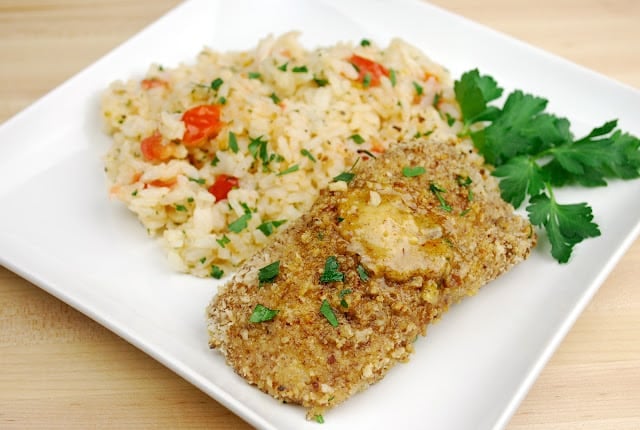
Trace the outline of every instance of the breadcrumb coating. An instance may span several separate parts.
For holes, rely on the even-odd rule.
[[[353,169],[353,180],[324,190],[310,211],[280,233],[273,243],[252,257],[214,297],[207,310],[210,347],[219,350],[236,372],[263,391],[282,401],[299,404],[308,409],[308,418],[320,414],[381,379],[393,365],[408,360],[417,336],[426,334],[427,325],[438,318],[454,303],[477,292],[479,288],[525,259],[537,241],[530,222],[514,213],[514,208],[500,198],[497,181],[492,177],[483,160],[467,142],[435,134],[426,140],[398,144],[376,159],[361,162]],[[262,322],[249,322],[257,304],[278,312],[272,319]],[[278,274],[269,282],[259,282],[260,269],[276,261],[280,262]]]

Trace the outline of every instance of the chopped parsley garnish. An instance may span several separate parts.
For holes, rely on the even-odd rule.
[[[344,282],[344,273],[339,271],[339,264],[336,256],[329,256],[325,262],[324,270],[320,277],[320,282],[324,283],[337,282]]]
[[[393,88],[394,87],[395,87],[397,83],[396,71],[393,69],[389,69],[389,74],[390,72],[389,78]]]
[[[367,282],[369,279],[369,275],[365,268],[360,264],[359,264],[356,269],[357,273],[358,273],[359,277],[363,282]]]
[[[355,177],[355,173],[351,172],[343,172],[341,173],[335,177],[333,179],[334,182],[343,181],[348,183],[352,181]]]
[[[298,171],[299,169],[299,165],[295,164],[288,168],[276,174],[276,176],[281,176]]]
[[[234,153],[238,153],[239,149],[236,134],[231,131],[229,131],[228,137],[228,141],[229,147]]]
[[[352,290],[350,289],[344,289],[339,292],[340,304],[342,307],[347,308],[349,306],[345,299],[345,296],[352,293]]]
[[[358,134],[354,134],[349,137],[349,138],[355,142],[357,144],[361,144],[365,142],[364,138]]]
[[[542,193],[530,198],[527,210],[531,223],[537,226],[543,226],[546,230],[549,239],[552,245],[551,254],[561,263],[567,262],[574,245],[589,237],[596,237],[601,234],[597,224],[592,222],[593,217],[592,210],[586,203],[570,204],[558,204],[549,186],[549,195]]]
[[[281,100],[274,92],[269,96],[275,104],[277,104],[281,102]]]
[[[225,248],[227,244],[231,242],[231,240],[225,235],[223,235],[220,239],[216,239],[216,242],[223,248]]]
[[[325,422],[322,414],[316,414],[314,417],[315,421],[318,423],[323,424]]]
[[[451,212],[452,211],[452,207],[448,204],[442,195],[442,194],[447,192],[445,190],[434,183],[431,183],[429,187],[430,191],[435,195],[438,200],[440,204],[441,208],[447,212]]]
[[[251,79],[257,79],[261,78],[261,73],[257,72],[249,72],[248,74],[248,78]]]
[[[370,41],[366,39],[363,39],[360,41],[360,45],[363,47],[370,46],[371,44],[371,42]]]
[[[251,211],[245,203],[241,203],[244,209],[244,214],[228,225],[229,230],[235,233],[239,233],[243,230],[248,227],[248,222],[252,217]]]
[[[198,178],[188,177],[188,180],[194,182],[195,182],[201,185],[205,184],[206,180],[202,178]]]
[[[308,72],[308,70],[307,66],[303,65],[303,66],[294,67],[292,68],[292,72],[297,73],[304,73]]]
[[[257,323],[266,322],[274,319],[279,312],[279,310],[273,310],[261,304],[257,304],[254,309],[249,319],[249,321],[253,323]]]
[[[369,73],[365,73],[362,79],[362,83],[364,88],[368,88],[370,86],[371,82],[371,74]]]
[[[280,261],[278,260],[263,267],[259,269],[258,276],[259,284],[262,285],[268,283],[273,282],[276,277],[279,273],[280,267]]]
[[[269,162],[273,161],[280,162],[284,161],[285,160],[283,156],[279,154],[275,153],[272,153],[269,157]]]
[[[186,212],[187,210],[186,206],[180,204],[176,204],[175,207],[176,210],[182,212]]]
[[[263,136],[260,136],[256,138],[250,138],[250,142],[248,146],[248,150],[255,160],[258,156],[262,161],[265,166],[269,161],[267,149],[267,140],[263,140]]]
[[[336,316],[331,306],[328,301],[324,299],[320,307],[320,312],[327,320],[333,327],[337,327],[339,324]]]
[[[137,189],[135,190],[130,194],[135,197],[136,195],[137,197],[138,191]]]
[[[249,213],[245,213],[234,221],[230,223],[228,227],[230,231],[234,232],[235,233],[239,233],[246,228],[247,228],[248,222],[251,218],[251,214]]]
[[[474,195],[473,196],[473,191],[470,187],[470,186],[472,182],[471,178],[468,176],[465,178],[459,175],[455,178],[460,186],[468,189],[467,199],[469,202],[473,201]]]
[[[285,223],[288,220],[281,220],[265,221],[256,228],[259,230],[266,236],[270,236],[274,231],[274,229]]]
[[[448,125],[448,126],[452,126],[455,123],[456,119],[447,112],[446,114],[445,112],[446,121]]]
[[[551,245],[551,254],[560,264],[568,261],[575,245],[588,238],[600,236],[599,228],[593,221],[592,209],[585,203],[571,204],[560,204],[553,193],[554,188],[570,184],[590,187],[607,185],[606,178],[632,179],[640,177],[640,139],[618,129],[616,119],[594,129],[584,137],[576,139],[571,131],[569,121],[546,111],[548,100],[516,90],[508,94],[501,108],[490,104],[502,96],[503,91],[491,76],[483,75],[476,69],[465,73],[455,82],[454,89],[463,117],[463,134],[469,136],[486,161],[496,167],[492,175],[501,178],[500,185],[502,198],[517,208],[528,200],[527,213],[532,224],[545,229]],[[478,129],[477,124],[485,126]]]
[[[302,155],[306,157],[310,160],[315,163],[316,161],[315,157],[306,149],[303,149],[300,151],[301,155]]]
[[[210,164],[212,165],[210,166],[216,167],[219,162],[220,161],[217,155],[217,153],[212,160]]]
[[[457,175],[456,178],[457,183],[462,187],[468,187],[471,185],[472,181],[470,177],[468,175],[466,178],[460,175]]]
[[[225,105],[227,100],[226,98],[221,96],[220,98],[219,96],[218,102],[219,104],[224,105]]]
[[[422,175],[427,172],[423,166],[417,166],[413,167],[409,166],[405,166],[404,168],[403,166],[402,172],[403,176],[408,177],[414,177]]]
[[[217,266],[212,264],[210,272],[210,276],[216,279],[220,279],[223,277],[224,273],[224,271]]]
[[[374,154],[369,151],[365,149],[359,149],[355,152],[359,153],[363,153],[374,159],[378,158],[374,155]]]
[[[221,78],[216,78],[211,82],[210,86],[212,90],[218,90],[220,87],[224,82]]]
[[[277,67],[277,69],[283,71],[283,72],[287,70],[288,62],[285,62],[285,63]]]
[[[203,264],[206,262],[206,257],[201,257],[199,260],[200,263]]]
[[[440,92],[439,92],[435,94],[434,97],[432,104],[432,106],[437,107],[440,101],[442,96]]]
[[[423,94],[423,87],[420,85],[415,81],[413,81],[413,85],[416,91],[416,93],[419,97],[420,96]]]
[[[319,78],[314,76],[313,80],[319,87],[323,87],[327,85],[330,82],[326,79]]]

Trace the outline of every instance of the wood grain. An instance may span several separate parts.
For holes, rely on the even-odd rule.
[[[90,428],[250,428],[238,417],[137,349],[83,315],[0,266],[0,429],[52,428],[79,429]],[[508,430],[537,429],[639,430],[640,426],[640,266],[640,241],[636,241],[603,285],[552,358],[508,425]],[[138,1],[71,0],[59,1],[37,0],[16,1],[0,0],[0,122],[7,119],[162,15],[178,2],[174,0]],[[515,2],[508,0],[484,0],[481,6],[470,0],[433,0],[441,6],[640,89],[640,2],[633,0],[539,0],[535,2]]]

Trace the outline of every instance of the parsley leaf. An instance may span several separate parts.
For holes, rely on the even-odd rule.
[[[225,235],[223,235],[220,239],[216,239],[216,242],[223,248],[225,248],[227,244],[231,242],[231,240]]]
[[[235,233],[239,233],[243,230],[248,227],[248,222],[252,217],[251,211],[245,203],[241,203],[244,209],[244,214],[232,222],[228,226],[229,230]]]
[[[545,174],[538,165],[528,157],[524,156],[519,156],[512,159],[494,170],[493,175],[497,177],[503,178],[500,184],[501,195],[504,200],[510,203],[516,208],[521,205],[528,195],[534,196],[540,193],[545,187]]]
[[[277,173],[276,176],[281,176],[298,171],[299,169],[299,165],[295,164],[286,169]]]
[[[355,142],[357,144],[361,144],[365,142],[364,138],[360,135],[358,134],[354,134],[349,137],[349,138]]]
[[[531,198],[527,211],[532,224],[544,227],[547,233],[551,246],[551,254],[559,263],[566,263],[570,258],[573,246],[587,238],[601,236],[597,225],[592,222],[593,217],[592,210],[586,203],[571,204],[563,205],[556,202],[553,196],[549,197],[543,193]]]
[[[259,230],[266,236],[269,236],[275,231],[273,230],[286,222],[286,220],[274,220],[272,221],[266,221],[259,225],[257,228]]]
[[[249,321],[253,323],[257,323],[266,322],[274,319],[279,312],[279,310],[273,310],[261,304],[257,304],[254,309],[249,319]]]
[[[327,85],[329,82],[327,79],[319,78],[315,76],[314,76],[313,80],[319,87],[323,87]]]
[[[395,87],[397,83],[397,79],[396,72],[394,69],[389,69],[390,76],[389,77],[392,87]]]
[[[324,270],[320,277],[320,283],[340,282],[344,281],[344,273],[339,271],[339,264],[336,256],[331,256],[326,259],[325,263]]]
[[[349,307],[348,303],[345,298],[345,296],[352,293],[353,291],[350,289],[344,289],[339,292],[340,304],[342,307],[347,308]],[[359,268],[363,266],[358,266]]]
[[[447,192],[442,188],[434,183],[430,183],[429,190],[435,195],[439,202],[442,209],[447,212],[451,212],[452,211],[452,207],[448,204],[442,194]]]
[[[234,153],[238,153],[239,149],[237,141],[237,136],[231,131],[229,131],[228,136],[228,143],[229,147]]]
[[[198,178],[188,177],[188,180],[192,182],[195,182],[201,185],[205,184],[206,180],[202,178]]]
[[[259,269],[258,276],[259,284],[261,285],[267,283],[273,282],[276,277],[279,273],[280,265],[280,261],[278,260],[263,267]]]
[[[357,273],[358,273],[359,277],[363,282],[367,282],[369,279],[369,275],[365,268],[360,264],[359,264],[356,269]]]
[[[255,160],[259,157],[262,161],[263,166],[267,165],[270,162],[267,149],[267,140],[263,140],[263,136],[260,136],[256,138],[250,138],[250,142],[248,146],[248,150]]]
[[[355,177],[355,173],[351,172],[343,172],[333,178],[333,182],[343,181],[348,183],[352,181]]]
[[[272,92],[270,96],[269,96],[275,104],[279,104],[281,101],[281,99],[274,93],[276,92]]]
[[[423,87],[415,81],[413,81],[413,85],[417,96],[421,96],[423,93]]]
[[[224,271],[217,266],[212,264],[210,272],[210,276],[216,279],[220,279],[223,277],[224,273]]]
[[[404,177],[414,177],[422,175],[426,173],[426,169],[422,166],[413,166],[415,167],[408,166],[404,166],[402,170],[402,173]]]
[[[216,90],[218,90],[220,87],[224,82],[221,78],[217,78],[213,80],[210,85],[211,89]]]
[[[617,129],[617,120],[609,121],[594,129],[584,137],[576,140],[571,132],[569,120],[545,111],[548,103],[546,99],[515,90],[509,94],[501,108],[488,104],[500,97],[503,91],[492,77],[480,75],[477,69],[463,74],[453,87],[463,115],[464,134],[468,135],[487,162],[496,166],[493,175],[500,178],[501,197],[517,208],[528,200],[527,213],[532,224],[545,229],[551,245],[552,256],[561,263],[567,262],[575,245],[588,238],[601,235],[598,226],[593,221],[592,209],[585,203],[571,204],[559,204],[554,198],[553,187],[575,184],[591,187],[607,185],[607,178],[633,179],[640,177],[640,139]]]
[[[246,228],[247,228],[248,222],[251,218],[251,214],[250,213],[246,213],[241,216],[232,222],[228,225],[229,230],[235,233],[239,233]]]
[[[316,161],[315,157],[313,156],[309,150],[305,149],[301,149],[300,154],[308,158],[310,160],[315,163]]]
[[[320,312],[327,320],[333,327],[337,327],[339,324],[336,316],[331,306],[325,298],[322,303],[320,308]]]
[[[454,90],[464,118],[465,120],[464,124],[467,125],[483,119],[489,119],[497,113],[499,109],[488,107],[488,103],[498,98],[502,95],[502,89],[498,87],[496,82],[491,76],[481,76],[478,70],[475,69],[462,75],[461,80],[454,82]]]

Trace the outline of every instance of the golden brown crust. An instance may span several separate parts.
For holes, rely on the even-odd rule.
[[[536,241],[530,223],[513,213],[513,208],[501,199],[496,181],[484,167],[483,161],[468,144],[457,140],[432,138],[428,141],[398,144],[377,160],[362,162],[347,190],[324,190],[310,211],[281,233],[273,243],[250,259],[212,301],[208,309],[210,347],[219,349],[233,368],[250,383],[278,399],[309,407],[311,416],[335,405],[380,379],[394,364],[408,359],[417,335],[426,333],[426,326],[445,312],[450,304],[476,292],[479,288],[525,258]],[[326,260],[334,255],[344,276],[344,282],[320,282]],[[279,312],[272,321],[252,324],[248,319],[257,303]],[[273,282],[259,285],[258,270],[275,261],[280,261],[280,272]],[[339,321],[335,328],[320,311],[323,300],[327,300]],[[426,168],[424,174],[408,177],[401,173],[406,166]],[[365,269],[369,279],[364,281],[358,271],[358,265]]]

